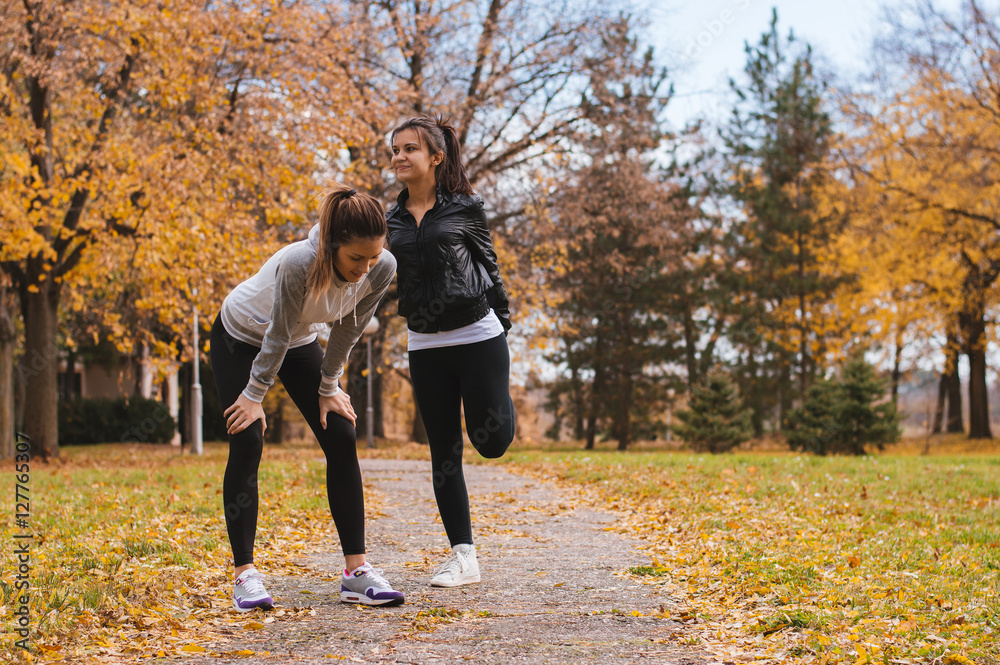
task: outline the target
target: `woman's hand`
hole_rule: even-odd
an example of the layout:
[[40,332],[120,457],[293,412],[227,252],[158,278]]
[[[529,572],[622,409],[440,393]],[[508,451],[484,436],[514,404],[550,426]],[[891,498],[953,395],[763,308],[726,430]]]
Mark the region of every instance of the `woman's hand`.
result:
[[331,412],[336,413],[349,420],[353,427],[356,422],[356,414],[351,404],[350,397],[344,391],[339,391],[336,395],[328,397],[323,395],[319,397],[320,422],[323,428],[326,429],[327,423],[327,414]]
[[248,399],[245,395],[240,394],[235,403],[225,410],[224,414],[227,418],[227,433],[230,435],[236,434],[244,430],[257,420],[261,420],[262,430],[262,434],[267,429],[265,414],[261,404]]

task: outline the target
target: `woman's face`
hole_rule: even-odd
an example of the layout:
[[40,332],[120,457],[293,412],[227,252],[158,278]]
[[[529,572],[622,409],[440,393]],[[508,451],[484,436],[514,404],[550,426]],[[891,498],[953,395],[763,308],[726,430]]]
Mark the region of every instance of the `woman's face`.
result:
[[359,282],[379,260],[384,246],[384,237],[366,239],[354,239],[340,246],[337,250],[334,257],[334,266],[341,276],[351,282]]
[[434,180],[435,168],[443,159],[442,153],[431,154],[427,145],[416,130],[410,128],[400,131],[395,137],[392,144],[393,156],[391,162],[392,167],[396,175],[397,180],[406,184],[418,183],[427,178]]

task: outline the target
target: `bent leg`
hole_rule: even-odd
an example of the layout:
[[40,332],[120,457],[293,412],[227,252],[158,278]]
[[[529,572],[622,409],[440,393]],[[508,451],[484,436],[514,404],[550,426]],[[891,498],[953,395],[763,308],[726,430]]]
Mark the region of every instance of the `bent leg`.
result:
[[502,334],[492,339],[455,348],[461,350],[461,357],[457,358],[457,366],[461,372],[461,392],[468,436],[478,452],[485,458],[498,458],[504,454],[514,439],[515,431],[515,412],[509,389],[510,357],[506,339]]

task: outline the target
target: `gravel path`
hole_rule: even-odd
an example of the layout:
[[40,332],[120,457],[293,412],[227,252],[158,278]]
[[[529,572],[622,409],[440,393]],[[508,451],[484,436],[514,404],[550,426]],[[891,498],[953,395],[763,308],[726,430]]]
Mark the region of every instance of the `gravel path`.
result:
[[633,543],[608,530],[614,516],[578,506],[560,489],[487,465],[465,465],[483,582],[454,589],[438,589],[428,586],[429,575],[449,551],[433,497],[428,461],[364,459],[362,465],[368,493],[378,493],[384,510],[368,521],[369,560],[383,571],[394,587],[407,593],[406,604],[391,608],[360,608],[340,603],[338,578],[342,563],[339,551],[319,553],[303,563],[316,574],[305,577],[267,577],[268,587],[280,609],[287,607],[296,620],[265,620],[276,613],[249,612],[247,621],[267,622],[260,628],[235,631],[229,641],[204,645],[223,657],[193,657],[189,663],[247,662],[248,650],[253,661],[312,663],[348,662],[432,664],[471,661],[488,664],[672,663],[690,665],[709,665],[714,659],[703,652],[678,646],[667,637],[684,627],[662,616],[664,609],[669,614],[673,602],[657,588],[618,574],[630,567],[649,564]]

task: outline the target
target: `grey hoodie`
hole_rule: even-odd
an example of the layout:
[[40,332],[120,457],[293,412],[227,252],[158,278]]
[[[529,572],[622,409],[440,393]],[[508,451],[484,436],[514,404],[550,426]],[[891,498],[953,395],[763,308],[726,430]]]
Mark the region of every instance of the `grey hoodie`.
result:
[[339,392],[338,380],[349,355],[388,288],[396,269],[396,260],[388,250],[383,250],[379,261],[359,283],[343,281],[335,275],[329,287],[318,294],[306,291],[307,277],[318,250],[319,225],[311,229],[307,239],[286,246],[274,254],[255,275],[237,286],[222,303],[221,318],[224,328],[234,338],[260,348],[251,369],[250,379],[242,394],[255,403],[262,401],[282,363],[287,349],[306,345],[314,341],[318,332],[333,325],[322,364],[319,396],[333,396]]

